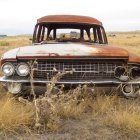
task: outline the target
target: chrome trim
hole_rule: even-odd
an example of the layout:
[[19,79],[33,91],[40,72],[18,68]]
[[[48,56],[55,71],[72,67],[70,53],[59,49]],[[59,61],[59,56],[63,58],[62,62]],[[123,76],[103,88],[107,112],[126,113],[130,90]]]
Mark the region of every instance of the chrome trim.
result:
[[36,65],[34,67],[35,69],[34,74],[34,78],[40,78],[49,80],[56,75],[56,73],[60,72],[64,73],[67,71],[71,72],[71,74],[63,75],[61,78],[61,80],[74,80],[81,81],[81,80],[85,81],[95,79],[104,79],[109,78],[107,79],[115,78],[114,75],[114,71],[116,67],[124,65],[123,64],[122,62],[114,63],[112,61],[107,63],[108,62],[96,62],[89,60],[91,61],[67,61],[63,62],[55,61],[57,62],[45,61],[38,61]]
[[[108,80],[110,79],[106,80],[101,80],[87,81],[58,81],[57,84],[140,84],[140,78],[134,80],[132,80],[128,82],[124,82],[117,80]],[[16,83],[14,82],[21,83],[31,83],[29,82],[38,83],[51,83],[51,81],[38,79],[32,79],[34,80],[26,79],[17,79],[19,80],[13,79],[8,79],[5,77],[0,77],[0,82],[4,82],[6,83],[11,82]]]
[[[64,59],[67,60],[74,60],[76,58],[78,60],[85,60],[86,58],[86,60],[90,59],[99,60],[99,57],[85,57],[81,58],[80,56],[78,57],[70,56],[66,56],[62,57],[64,56],[60,57],[62,56],[58,57],[45,57],[41,58],[40,56],[40,58],[36,58],[32,57],[33,58],[28,58],[28,56],[26,57],[22,56],[18,57],[22,60],[27,60],[25,59],[32,60],[36,60],[34,59],[39,60],[45,60],[43,59],[52,60],[61,60],[59,59],[64,60]],[[109,59],[114,60],[118,59],[119,60],[123,60],[121,59],[126,60],[128,60],[128,57],[118,57],[120,56],[114,58],[113,56],[113,58],[111,57],[101,57],[100,59],[108,60]]]
[[[13,63],[7,62],[3,64],[0,69],[3,74],[8,77],[14,75],[16,71],[15,70],[15,65],[14,67]],[[13,68],[13,73],[9,75],[5,75],[4,71],[3,73],[3,67],[6,65],[11,65]]]
[[[27,63],[23,62],[19,63],[18,63],[16,67],[16,71],[18,75],[24,77],[28,75],[29,75],[30,69],[29,65]],[[20,74],[19,69],[19,67],[22,65],[29,67],[28,68],[28,72],[25,76],[25,73],[24,75]]]

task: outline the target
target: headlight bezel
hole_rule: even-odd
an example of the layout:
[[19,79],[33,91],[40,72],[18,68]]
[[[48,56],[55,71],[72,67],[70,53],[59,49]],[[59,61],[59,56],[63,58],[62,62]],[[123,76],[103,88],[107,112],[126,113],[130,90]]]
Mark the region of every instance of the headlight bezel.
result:
[[[8,62],[4,63],[1,67],[1,70],[4,75],[8,77],[9,77],[15,74],[15,67],[12,63]],[[6,65],[10,65],[12,69],[12,72],[8,74],[4,72],[4,68]]]
[[[24,62],[19,63],[16,67],[16,71],[19,76],[25,77],[29,75],[30,69],[28,64]],[[26,67],[24,66],[26,66],[27,72],[25,73],[20,72],[19,68],[22,66]]]

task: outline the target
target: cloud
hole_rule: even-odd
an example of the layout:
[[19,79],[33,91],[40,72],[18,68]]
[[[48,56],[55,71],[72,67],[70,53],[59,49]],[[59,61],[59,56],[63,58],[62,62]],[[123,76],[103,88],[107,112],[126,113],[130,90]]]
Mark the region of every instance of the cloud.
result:
[[100,0],[68,0],[15,0],[0,0],[0,33],[3,32],[3,33],[12,34],[21,34],[26,32],[28,33],[32,33],[34,26],[36,22],[37,18],[47,15],[58,14],[66,14],[81,15],[85,15],[94,17],[100,20],[104,23],[106,29],[109,30],[123,30],[140,29],[140,10],[139,6],[140,4],[139,0],[127,0],[104,0],[106,1]]

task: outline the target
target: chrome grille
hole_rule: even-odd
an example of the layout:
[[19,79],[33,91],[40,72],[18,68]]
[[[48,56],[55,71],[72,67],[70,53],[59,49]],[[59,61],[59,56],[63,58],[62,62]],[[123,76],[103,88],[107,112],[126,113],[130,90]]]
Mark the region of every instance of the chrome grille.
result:
[[37,78],[41,78],[49,80],[53,77],[59,72],[73,72],[67,74],[60,78],[62,79],[59,80],[76,80],[80,81],[81,80],[85,81],[89,80],[100,79],[114,78],[114,71],[117,66],[121,66],[122,64],[122,62],[116,62],[116,63],[111,61],[111,62],[106,61],[102,61],[96,62],[93,60],[75,61],[77,60],[70,61],[66,61],[62,60],[64,61],[40,61],[35,65],[35,69],[36,69],[34,73],[34,77]]

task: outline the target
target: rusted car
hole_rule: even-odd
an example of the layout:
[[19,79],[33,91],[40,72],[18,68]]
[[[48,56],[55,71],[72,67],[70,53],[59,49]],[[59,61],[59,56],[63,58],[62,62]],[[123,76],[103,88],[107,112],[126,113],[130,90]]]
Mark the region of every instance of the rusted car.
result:
[[83,16],[63,15],[52,15],[43,17],[37,20],[35,27],[31,46],[22,47],[11,50],[5,53],[1,58],[1,69],[4,76],[0,78],[1,82],[6,85],[6,86],[10,93],[17,94],[23,92],[27,87],[31,87],[32,83],[36,87],[42,87],[51,82],[52,79],[59,73],[61,76],[57,79],[56,84],[60,85],[62,84],[66,85],[93,84],[97,86],[105,86],[109,87],[114,86],[120,86],[122,93],[127,96],[132,96],[136,95],[139,91],[140,83],[140,57],[133,54],[124,49],[117,47],[113,47],[108,45],[107,37],[103,26],[101,22],[95,18]]

